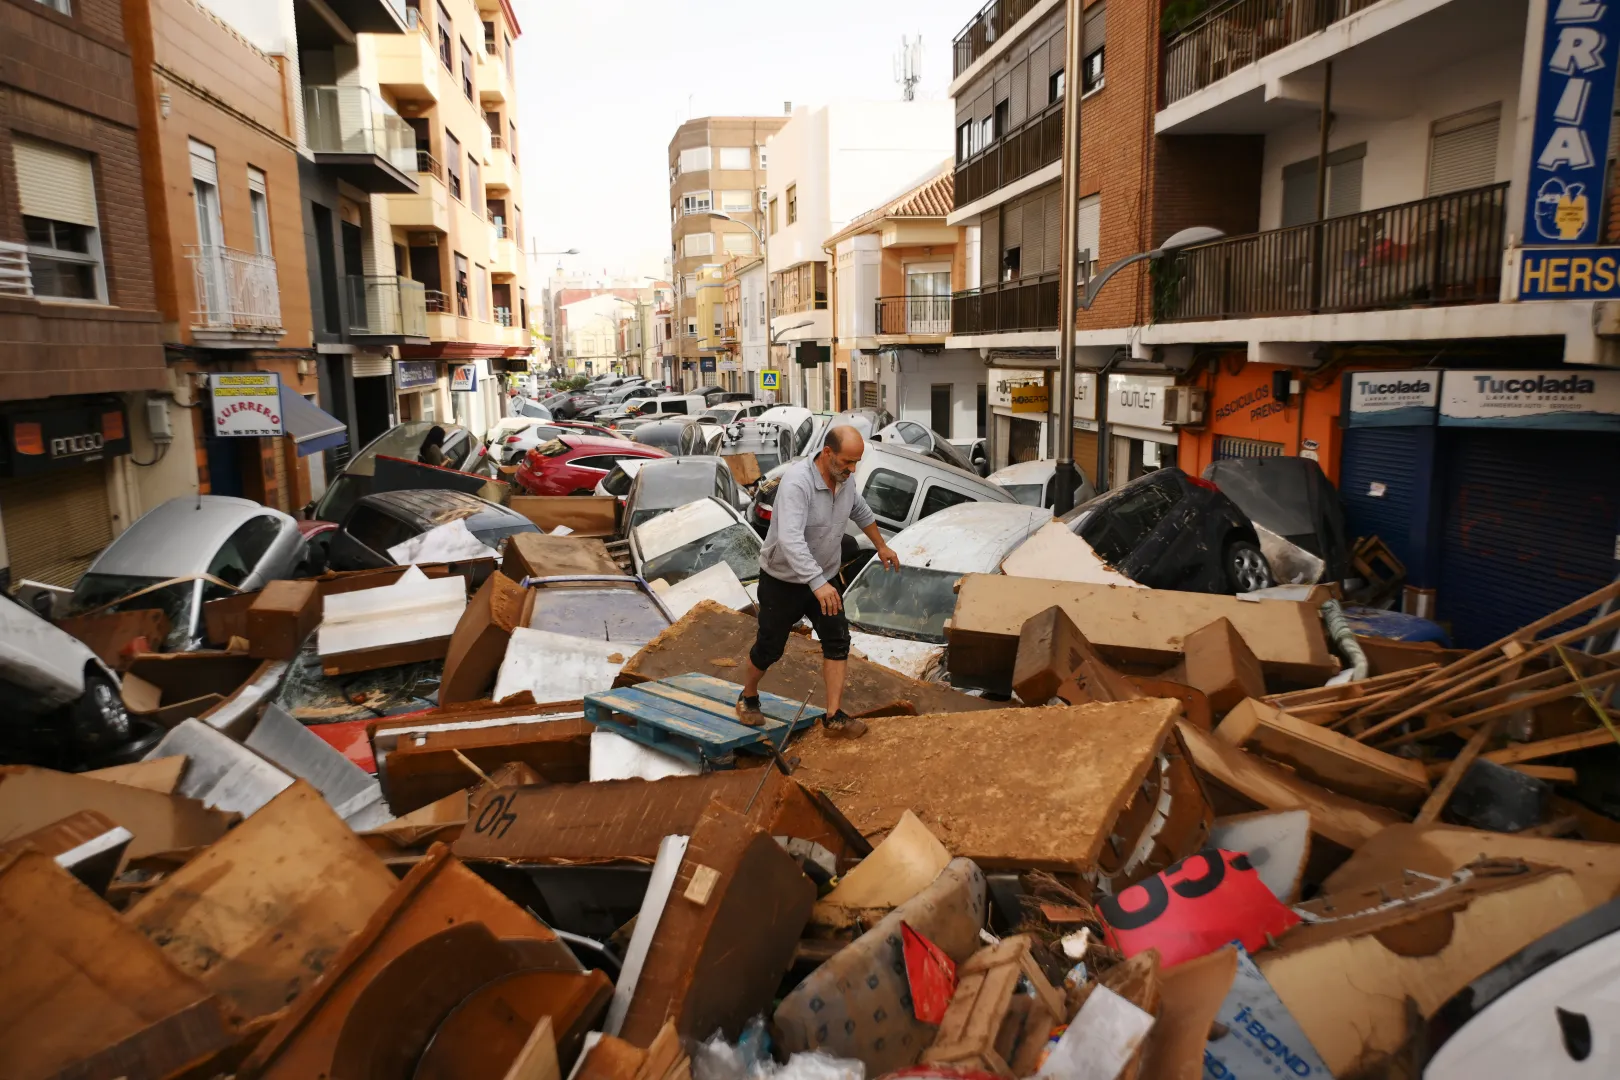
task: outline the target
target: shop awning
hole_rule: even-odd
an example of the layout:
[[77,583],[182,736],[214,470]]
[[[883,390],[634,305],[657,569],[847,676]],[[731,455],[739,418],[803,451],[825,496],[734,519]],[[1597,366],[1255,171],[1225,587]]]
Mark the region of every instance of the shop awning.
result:
[[301,457],[345,445],[348,440],[347,427],[343,422],[322,410],[297,393],[283,385],[281,395],[284,426],[287,436],[293,438]]

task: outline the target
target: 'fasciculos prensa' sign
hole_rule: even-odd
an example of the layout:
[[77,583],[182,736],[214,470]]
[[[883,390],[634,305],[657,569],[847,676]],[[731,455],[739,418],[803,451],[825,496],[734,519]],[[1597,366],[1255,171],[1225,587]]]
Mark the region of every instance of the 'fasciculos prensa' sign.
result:
[[1599,242],[1610,126],[1616,86],[1616,58],[1620,53],[1620,4],[1612,0],[1547,0],[1524,227],[1524,245],[1592,245]]
[[285,433],[282,415],[279,376],[274,373],[216,374],[210,377],[214,434],[219,437],[277,437]]
[[1497,427],[1599,431],[1620,431],[1620,371],[1566,370],[1542,371],[1503,371],[1445,370],[1441,390],[1439,424],[1443,427]]

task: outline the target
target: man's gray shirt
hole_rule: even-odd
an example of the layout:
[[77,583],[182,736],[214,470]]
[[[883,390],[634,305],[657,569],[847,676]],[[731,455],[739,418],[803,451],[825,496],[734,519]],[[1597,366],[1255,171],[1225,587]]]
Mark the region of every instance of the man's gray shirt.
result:
[[813,457],[795,461],[782,476],[772,508],[772,519],[760,560],[761,570],[779,580],[818,588],[838,573],[846,522],[851,520],[862,529],[876,521],[872,510],[857,491],[853,475],[834,492],[829,489]]

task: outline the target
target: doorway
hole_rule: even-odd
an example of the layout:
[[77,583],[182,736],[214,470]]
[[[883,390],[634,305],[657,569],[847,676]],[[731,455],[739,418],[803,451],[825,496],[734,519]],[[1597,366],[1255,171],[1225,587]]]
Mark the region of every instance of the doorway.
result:
[[930,425],[933,431],[949,440],[953,437],[952,422],[953,418],[952,403],[952,384],[933,384],[930,389]]
[[849,407],[849,374],[847,368],[839,368],[837,374],[837,399],[839,412],[847,411]]
[[393,397],[390,386],[391,377],[387,375],[355,377],[353,381],[355,413],[360,445],[364,446],[387,431],[391,425]]

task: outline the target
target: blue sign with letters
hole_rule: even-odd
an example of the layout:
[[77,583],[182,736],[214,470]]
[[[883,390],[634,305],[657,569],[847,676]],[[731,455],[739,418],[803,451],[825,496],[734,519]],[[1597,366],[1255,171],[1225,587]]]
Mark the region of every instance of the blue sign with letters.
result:
[[1617,51],[1620,47],[1620,3],[1615,0],[1548,0],[1527,194],[1524,245],[1590,245],[1599,241],[1610,124],[1615,92]]
[[1620,247],[1545,249],[1525,248],[1521,254],[1517,298],[1522,301],[1553,300],[1620,299]]

